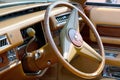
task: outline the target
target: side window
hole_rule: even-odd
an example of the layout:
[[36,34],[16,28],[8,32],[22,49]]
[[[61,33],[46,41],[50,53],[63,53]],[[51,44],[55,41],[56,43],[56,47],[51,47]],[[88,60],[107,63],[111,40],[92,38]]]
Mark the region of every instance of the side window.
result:
[[98,3],[105,3],[116,4],[120,4],[120,0],[87,0],[87,2],[91,2]]

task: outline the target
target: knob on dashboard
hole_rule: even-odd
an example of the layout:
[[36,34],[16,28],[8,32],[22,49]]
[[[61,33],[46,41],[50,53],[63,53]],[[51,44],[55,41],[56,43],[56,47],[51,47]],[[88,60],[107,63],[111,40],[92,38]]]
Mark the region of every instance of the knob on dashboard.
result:
[[35,32],[36,33],[34,29],[32,28],[28,28],[26,32],[27,32],[27,34],[31,37],[35,36]]

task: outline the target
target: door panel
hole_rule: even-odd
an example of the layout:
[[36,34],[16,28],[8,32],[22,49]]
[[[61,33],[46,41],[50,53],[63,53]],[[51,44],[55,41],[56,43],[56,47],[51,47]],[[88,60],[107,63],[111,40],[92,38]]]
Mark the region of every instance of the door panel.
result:
[[[103,42],[104,43],[115,44],[120,45],[120,8],[112,7],[95,7],[91,9],[90,12],[90,18],[92,22],[93,22],[96,27],[96,28],[98,31],[100,35]],[[93,33],[92,32],[91,30],[90,32],[90,38],[92,41],[96,41],[96,40]]]

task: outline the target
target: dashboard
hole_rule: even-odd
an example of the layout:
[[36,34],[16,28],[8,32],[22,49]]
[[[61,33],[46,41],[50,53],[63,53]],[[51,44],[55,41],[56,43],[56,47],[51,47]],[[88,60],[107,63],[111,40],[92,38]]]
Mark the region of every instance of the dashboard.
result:
[[[47,68],[58,61],[58,59],[50,47],[50,46],[48,43],[48,41],[45,35],[46,35],[44,31],[44,16],[46,8],[52,3],[31,3],[29,4],[23,4],[18,6],[14,5],[4,5],[4,7],[1,7],[0,5],[0,22],[1,20],[0,25],[0,80],[9,80],[7,79],[15,80],[19,78],[17,77],[22,77],[18,80],[24,80],[24,78],[28,78],[29,75],[31,75],[34,77],[35,77],[37,73],[38,76],[40,71],[41,73],[41,70],[46,71]],[[64,26],[68,19],[71,12],[67,7],[56,7],[56,8],[52,10],[52,13],[50,19],[51,22],[50,23],[51,29],[53,36],[55,39],[53,40],[59,40],[58,34],[60,33],[59,30]],[[117,51],[115,55],[113,55],[115,58],[119,51],[120,53],[119,47],[115,47],[116,50],[114,51]],[[106,52],[112,52],[113,50],[114,48],[111,49],[112,51],[110,51],[110,48],[108,45],[107,49],[105,46]],[[83,24],[80,24],[81,28],[82,29],[87,32],[87,31],[83,29],[86,28]],[[97,49],[96,45],[93,45],[93,48],[97,50]],[[87,36],[83,34],[83,36],[87,37],[87,41],[88,39],[88,34]],[[82,20],[83,19],[79,18],[80,22],[82,22]],[[115,63],[115,65],[119,66],[120,65]],[[6,75],[6,74],[10,74],[11,75]],[[83,30],[81,33],[83,32],[84,34]],[[57,43],[58,45],[60,44],[58,43]],[[114,60],[113,63],[114,65]]]
[[[0,15],[1,15],[0,22],[1,20],[0,29],[0,75],[1,75],[0,79],[2,79],[6,80],[7,78],[9,79],[13,79],[13,77],[12,76],[16,74],[12,74],[17,70],[21,70],[20,71],[16,76],[15,78],[19,76],[26,77],[26,75],[31,75],[37,74],[38,71],[44,69],[56,62],[57,62],[57,59],[55,55],[51,52],[44,51],[44,55],[36,51],[39,51],[47,45],[47,42],[44,31],[44,16],[45,10],[50,3],[40,4],[42,3],[36,3],[34,4],[25,4],[17,6],[11,5],[7,5],[1,8],[0,12],[2,12]],[[65,24],[70,14],[70,13],[66,7],[56,7],[58,8],[53,10],[53,14],[51,16],[56,24],[57,27],[53,26],[53,30],[56,29],[58,29]],[[11,74],[11,76],[5,77],[6,76],[6,72],[10,74]],[[34,34],[34,38],[28,34],[30,33]],[[32,57],[27,54],[27,53],[31,53],[32,55]],[[30,29],[32,29],[32,31],[27,31]],[[45,64],[49,62],[51,64]],[[15,71],[13,70],[16,69]],[[42,59],[41,57],[42,55]],[[38,59],[35,59],[36,58]]]

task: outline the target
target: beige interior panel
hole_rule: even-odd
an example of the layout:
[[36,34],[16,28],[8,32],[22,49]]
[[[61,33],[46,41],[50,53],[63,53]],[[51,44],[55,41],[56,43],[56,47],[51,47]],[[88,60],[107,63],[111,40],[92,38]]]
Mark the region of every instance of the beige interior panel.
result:
[[0,11],[0,16],[2,16],[12,13],[19,11],[27,10],[28,9],[42,6],[46,6],[50,4],[51,3],[44,3],[46,4],[38,3],[39,4],[35,3],[37,4],[32,4],[24,5],[20,6],[22,5],[18,6],[10,7],[5,8],[1,8]]
[[108,7],[105,8],[101,7],[103,8],[99,7],[95,7],[97,8],[93,8],[90,13],[90,19],[96,24],[105,24],[116,25],[120,25],[120,9],[118,8],[106,8]]
[[[107,25],[116,26],[120,27],[120,9],[115,7],[114,8],[112,7],[95,7],[91,9],[90,14],[90,18],[92,22],[93,22],[95,26],[99,24],[100,25]],[[120,45],[120,38],[108,37],[103,37],[101,36],[102,39],[104,43],[116,44]],[[90,37],[92,41],[96,41],[93,33],[90,31]]]
[[[24,15],[16,17],[11,18],[6,20],[1,21],[0,24],[0,36],[3,35],[7,35],[8,38],[10,42],[10,45],[1,49],[0,48],[0,53],[2,53],[9,50],[14,47],[21,44],[23,41],[22,35],[21,35],[20,31],[21,29],[33,24],[38,23],[36,22],[42,21],[44,20],[44,16],[45,10],[41,11],[40,11],[29,14]],[[59,14],[64,12],[68,10],[68,8],[66,7],[60,7],[53,9],[53,12],[52,10],[51,16]],[[17,38],[17,39],[14,38],[18,37]],[[12,10],[11,8],[10,10]]]

